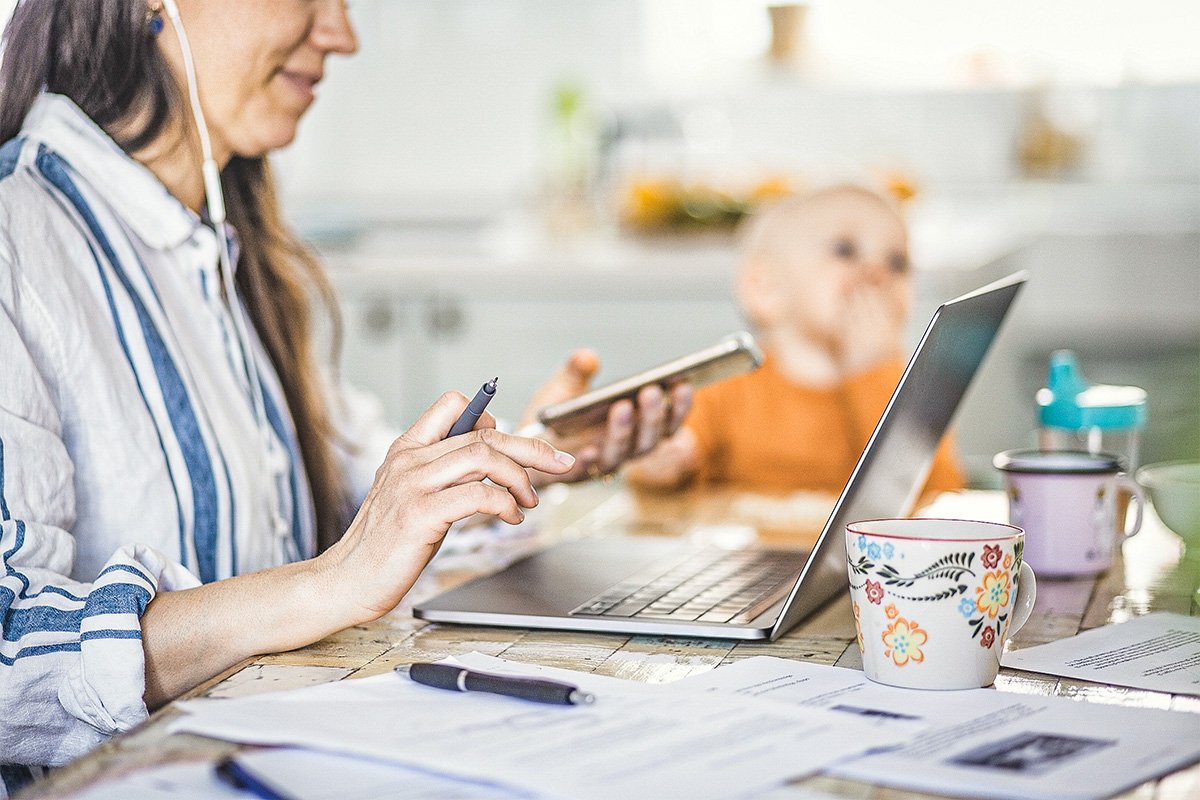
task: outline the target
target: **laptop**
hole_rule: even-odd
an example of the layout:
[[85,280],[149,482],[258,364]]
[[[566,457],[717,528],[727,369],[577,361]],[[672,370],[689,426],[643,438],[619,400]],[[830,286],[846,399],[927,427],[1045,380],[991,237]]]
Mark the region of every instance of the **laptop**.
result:
[[869,440],[811,551],[752,547],[734,550],[701,546],[666,537],[612,535],[560,543],[518,561],[498,572],[472,581],[415,606],[415,617],[433,622],[543,629],[773,641],[835,596],[848,591],[843,527],[851,521],[909,514],[929,472],[935,451],[1025,280],[1025,273],[1017,273],[938,306]]

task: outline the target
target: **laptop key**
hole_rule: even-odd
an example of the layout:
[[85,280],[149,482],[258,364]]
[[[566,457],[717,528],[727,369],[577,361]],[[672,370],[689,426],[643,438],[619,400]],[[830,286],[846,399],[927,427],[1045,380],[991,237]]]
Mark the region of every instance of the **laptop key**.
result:
[[625,601],[603,612],[604,616],[627,617],[632,617],[645,608],[647,603],[640,601]]
[[716,550],[704,552],[693,558],[649,568],[614,585],[574,610],[574,614],[715,622],[727,622],[736,616],[755,615],[780,595],[775,583],[793,577],[804,555],[799,553],[795,560],[777,552],[747,551],[728,552]]

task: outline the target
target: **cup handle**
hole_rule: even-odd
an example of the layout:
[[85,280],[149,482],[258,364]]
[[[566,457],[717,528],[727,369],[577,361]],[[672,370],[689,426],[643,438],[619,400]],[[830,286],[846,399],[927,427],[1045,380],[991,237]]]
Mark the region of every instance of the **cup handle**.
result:
[[1010,637],[1015,635],[1028,619],[1033,610],[1037,594],[1035,574],[1030,566],[1022,560],[1018,581],[1018,589],[1012,613],[1012,620],[1007,635]]
[[1117,475],[1116,481],[1119,487],[1129,492],[1136,508],[1132,530],[1124,531],[1125,520],[1121,520],[1122,526],[1123,540],[1127,540],[1139,532],[1142,526],[1144,513],[1145,499],[1143,490],[1137,482],[1126,475]]

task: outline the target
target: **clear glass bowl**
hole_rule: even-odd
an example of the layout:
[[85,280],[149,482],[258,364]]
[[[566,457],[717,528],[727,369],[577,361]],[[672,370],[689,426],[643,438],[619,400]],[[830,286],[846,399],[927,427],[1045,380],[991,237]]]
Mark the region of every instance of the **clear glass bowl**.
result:
[[1181,537],[1192,552],[1200,550],[1200,461],[1172,461],[1147,465],[1137,470],[1136,479],[1147,491],[1159,519],[1172,531]]

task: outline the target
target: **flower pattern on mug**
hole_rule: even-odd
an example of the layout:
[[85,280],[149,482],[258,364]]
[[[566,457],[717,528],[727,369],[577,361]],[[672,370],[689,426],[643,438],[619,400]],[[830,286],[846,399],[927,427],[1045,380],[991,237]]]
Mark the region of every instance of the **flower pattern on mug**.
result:
[[884,591],[880,582],[867,580],[865,586],[865,590],[868,601],[879,606],[884,596]]
[[882,640],[886,648],[884,657],[891,658],[897,666],[904,666],[910,661],[918,663],[924,661],[924,654],[920,647],[928,641],[928,633],[920,627],[916,620],[909,621],[902,617],[895,620],[882,634]]
[[989,650],[1005,641],[1010,629],[1010,606],[1017,589],[1018,575],[1013,570],[1022,564],[1023,539],[1018,538],[1010,543],[978,543],[916,559],[918,563],[905,567],[906,547],[888,542],[877,544],[861,534],[847,540],[847,563],[854,602],[856,638],[864,653],[864,635],[860,617],[863,612],[870,614],[868,602],[879,607],[884,614],[886,656],[899,666],[925,660],[924,646],[931,634],[901,616],[900,603],[945,603],[961,615],[972,639],[977,639],[982,648]]
[[1001,612],[1009,600],[1011,585],[1008,570],[997,570],[985,574],[982,581],[982,585],[976,588],[976,606],[979,612],[993,619]]

